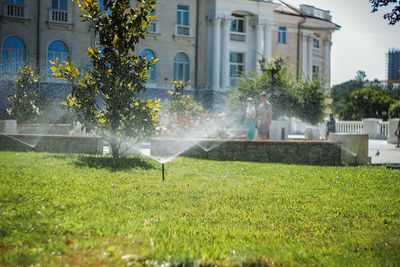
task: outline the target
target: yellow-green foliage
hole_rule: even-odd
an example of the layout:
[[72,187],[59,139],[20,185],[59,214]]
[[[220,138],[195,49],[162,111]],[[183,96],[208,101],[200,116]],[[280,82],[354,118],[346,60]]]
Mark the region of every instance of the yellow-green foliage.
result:
[[16,76],[14,82],[16,89],[16,93],[8,98],[11,107],[7,110],[11,118],[16,120],[21,123],[22,122],[33,122],[37,119],[40,114],[39,103],[39,95],[37,86],[39,79],[39,75],[36,74],[36,70],[28,66],[23,66],[25,67],[20,68],[18,76]]
[[158,59],[147,59],[134,53],[137,44],[143,37],[154,16],[150,16],[156,4],[155,0],[136,1],[122,0],[115,1],[109,0],[104,0],[101,8],[96,0],[76,1],[80,8],[82,20],[91,23],[99,39],[98,46],[88,48],[88,55],[92,63],[93,70],[88,72],[81,78],[79,72],[72,62],[59,63],[54,61],[52,69],[54,76],[72,82],[72,92],[63,103],[76,112],[78,119],[83,125],[86,130],[95,130],[97,134],[105,136],[110,143],[114,157],[118,157],[121,141],[128,138],[140,139],[149,136],[155,132],[158,112],[159,111],[158,100],[139,100],[139,93],[145,89],[145,83],[149,75],[148,70]]
[[166,110],[170,118],[170,121],[177,127],[185,128],[192,127],[195,122],[199,120],[203,112],[203,107],[199,103],[195,101],[192,95],[188,94],[184,94],[184,88],[191,83],[189,82],[185,82],[180,80],[176,81],[172,81],[174,88],[174,90],[167,91],[171,97],[170,101],[165,104]]

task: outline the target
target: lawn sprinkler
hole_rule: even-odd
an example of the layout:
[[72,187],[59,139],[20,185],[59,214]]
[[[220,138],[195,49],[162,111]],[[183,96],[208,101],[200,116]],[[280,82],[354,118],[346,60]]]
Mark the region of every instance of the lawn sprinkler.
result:
[[164,163],[162,163],[162,180],[164,181],[165,180],[164,177]]

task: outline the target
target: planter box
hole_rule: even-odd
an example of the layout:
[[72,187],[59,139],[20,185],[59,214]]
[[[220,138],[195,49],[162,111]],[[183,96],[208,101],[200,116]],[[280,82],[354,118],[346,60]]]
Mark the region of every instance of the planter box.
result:
[[168,157],[179,150],[182,151],[181,155],[198,158],[214,160],[235,161],[272,162],[294,164],[321,165],[341,165],[341,143],[333,141],[255,141],[231,140],[197,140],[183,139],[155,138],[151,140],[151,156]]
[[54,135],[70,135],[70,132],[71,124],[18,124],[17,127],[18,134],[35,134]]
[[342,149],[341,158],[342,164],[346,165],[361,164],[371,164],[371,157],[368,156],[369,147],[368,138],[368,134],[352,134],[334,133],[329,134],[329,140],[343,143],[342,144]]

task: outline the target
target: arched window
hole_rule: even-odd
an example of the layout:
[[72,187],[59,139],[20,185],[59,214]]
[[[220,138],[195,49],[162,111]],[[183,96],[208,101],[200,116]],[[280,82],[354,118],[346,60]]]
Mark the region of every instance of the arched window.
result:
[[20,38],[14,36],[9,38],[5,39],[2,45],[2,51],[1,55],[2,65],[2,69],[1,67],[2,72],[13,73],[17,73],[22,66],[23,68],[25,56],[25,46],[23,42]]
[[[149,49],[145,49],[140,52],[140,56],[146,58],[146,60],[152,60],[150,59],[155,58],[155,54]],[[152,64],[150,70],[149,69],[148,74],[150,74],[150,78],[149,76],[148,81],[155,82],[156,80],[156,65],[154,64]]]
[[48,47],[47,57],[48,61],[47,60],[48,68],[48,73],[51,74],[51,72],[50,67],[53,66],[49,63],[50,59],[51,61],[55,61],[57,57],[59,59],[58,63],[65,63],[67,60],[69,55],[69,51],[67,47],[64,42],[60,41],[52,41]]
[[178,80],[189,81],[190,73],[190,65],[188,56],[184,53],[181,52],[175,55],[173,63],[174,71],[173,75],[174,79],[174,80]]

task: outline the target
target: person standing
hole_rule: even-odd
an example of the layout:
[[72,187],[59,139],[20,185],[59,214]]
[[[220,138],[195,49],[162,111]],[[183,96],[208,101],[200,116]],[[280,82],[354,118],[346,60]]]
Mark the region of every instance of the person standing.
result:
[[397,128],[395,132],[395,134],[397,137],[397,144],[396,148],[399,148],[400,146],[400,120],[399,120]]
[[333,119],[333,115],[334,114],[330,113],[328,121],[326,123],[326,131],[325,140],[328,140],[329,134],[332,132],[336,132],[336,122],[334,118]]
[[258,135],[261,140],[267,140],[269,137],[269,129],[271,124],[272,118],[272,105],[268,102],[266,98],[267,94],[264,91],[260,93],[260,103],[258,107],[257,114],[257,125]]
[[247,135],[246,140],[254,140],[255,129],[256,123],[256,110],[254,106],[253,99],[249,97],[248,99],[247,97],[246,121],[247,119]]

